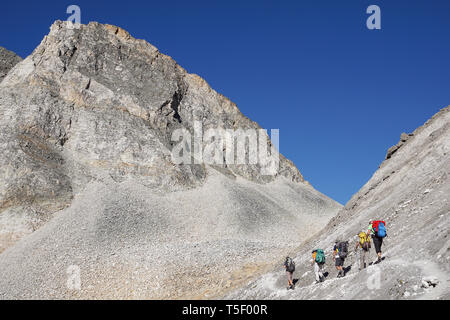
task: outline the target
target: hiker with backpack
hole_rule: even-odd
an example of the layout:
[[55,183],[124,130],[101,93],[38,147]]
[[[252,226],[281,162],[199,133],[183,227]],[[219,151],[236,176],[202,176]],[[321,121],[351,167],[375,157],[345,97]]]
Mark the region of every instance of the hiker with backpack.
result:
[[324,276],[322,272],[324,264],[325,264],[325,255],[323,250],[321,249],[317,249],[312,251],[313,257],[313,263],[315,276],[316,280],[316,284],[324,281]]
[[376,220],[374,221],[369,221],[369,226],[367,234],[372,236],[372,240],[374,244],[375,250],[377,254],[377,261],[373,263],[375,264],[380,263],[382,260],[382,256],[381,247],[383,242],[383,238],[386,237],[386,224],[384,221],[380,220]]
[[293,282],[293,273],[295,270],[295,263],[292,258],[288,257],[286,257],[284,264],[285,267],[288,280],[288,283],[287,290],[291,289],[295,289],[295,286]]
[[358,252],[358,247],[359,249],[359,253],[360,259],[359,270],[361,270],[366,267],[366,263],[365,258],[366,254],[368,254],[371,247],[370,237],[364,232],[363,231],[358,234],[358,238],[355,249],[355,252]]
[[344,277],[345,273],[343,267],[346,256],[347,258],[348,250],[348,241],[343,241],[339,239],[336,239],[335,244],[333,250],[333,259],[335,262],[335,266],[338,271],[339,271],[337,277],[337,278]]

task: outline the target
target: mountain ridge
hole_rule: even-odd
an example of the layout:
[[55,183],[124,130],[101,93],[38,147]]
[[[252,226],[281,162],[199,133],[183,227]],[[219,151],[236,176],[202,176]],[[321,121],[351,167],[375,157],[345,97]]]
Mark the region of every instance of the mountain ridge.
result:
[[[381,163],[379,168],[368,181],[326,225],[323,229],[306,241],[294,251],[297,269],[294,277],[299,278],[298,289],[286,292],[285,283],[285,276],[281,274],[279,267],[275,267],[247,285],[225,296],[226,299],[418,299],[448,299],[450,294],[448,285],[449,259],[450,261],[448,232],[450,225],[450,205],[448,197],[450,190],[449,176],[450,168],[450,106],[446,106],[406,138],[403,133],[400,139],[401,146]],[[358,255],[352,252],[358,238],[357,234],[361,231],[366,231],[369,220],[385,220],[388,235],[382,247],[383,260],[380,264],[372,265],[376,258],[373,248],[366,263],[371,264],[368,268],[358,272]],[[349,241],[349,256],[344,264],[347,274],[343,279],[335,279],[337,273],[332,258],[332,247],[336,239]],[[311,264],[312,260],[310,252],[317,248],[323,248],[326,254],[327,262],[325,270],[327,274],[326,281],[315,285]]]

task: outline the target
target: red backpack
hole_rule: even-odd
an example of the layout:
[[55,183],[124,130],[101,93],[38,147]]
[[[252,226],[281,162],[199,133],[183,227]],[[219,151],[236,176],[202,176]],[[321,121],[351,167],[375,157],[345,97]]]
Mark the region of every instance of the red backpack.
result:
[[384,221],[380,220],[376,221],[374,221],[372,222],[372,226],[375,232],[379,231],[378,230],[378,226],[381,221],[386,227],[386,223]]
[[378,220],[376,221],[372,221],[372,227],[374,231],[375,234],[378,234],[378,227],[380,223],[383,223],[385,227],[386,225],[386,223],[382,220]]

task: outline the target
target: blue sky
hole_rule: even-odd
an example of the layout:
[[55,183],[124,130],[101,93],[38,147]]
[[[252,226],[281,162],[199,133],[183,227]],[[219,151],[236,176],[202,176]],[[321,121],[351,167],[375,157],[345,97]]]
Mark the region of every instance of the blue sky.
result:
[[[450,104],[450,1],[356,0],[334,1],[169,1],[43,1],[8,1],[3,3],[0,15],[0,44],[24,57],[30,54],[48,32],[53,20],[67,20],[66,8],[72,3],[81,7],[81,22],[97,21],[121,26],[137,38],[145,39],[173,58],[188,71],[202,76],[215,89],[235,102],[243,113],[266,129],[280,128],[280,151],[295,163],[304,176],[315,188],[343,204],[368,181],[384,158],[388,147],[397,143],[402,132],[411,132],[442,108]],[[366,26],[366,7],[376,3],[381,9],[381,30],[368,30]]]

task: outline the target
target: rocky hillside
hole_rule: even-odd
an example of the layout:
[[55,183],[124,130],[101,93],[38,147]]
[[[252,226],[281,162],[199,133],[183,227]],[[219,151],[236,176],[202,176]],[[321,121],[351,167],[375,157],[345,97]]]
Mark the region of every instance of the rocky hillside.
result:
[[[238,299],[450,299],[450,241],[449,237],[450,221],[450,106],[443,109],[411,134],[402,134],[400,141],[397,145],[389,149],[385,160],[371,178],[322,231],[294,251],[297,269],[293,277],[298,279],[296,290],[286,290],[286,281],[284,272],[279,266],[281,261],[272,270],[246,286],[226,296],[226,298]],[[344,267],[347,272],[345,278],[336,278],[337,273],[332,260],[332,248],[336,238],[348,240],[354,249],[357,239],[356,234],[366,229],[370,219],[381,219],[385,221],[388,235],[382,248],[384,259],[380,264],[371,265],[367,270],[359,271],[358,257],[353,253],[347,258]],[[326,270],[328,275],[323,283],[315,284],[312,262],[311,250],[323,247],[327,256]],[[375,261],[376,255],[372,248],[369,261]]]
[[0,47],[0,83],[6,75],[15,65],[21,61],[23,59],[14,53],[2,47]]
[[[267,175],[265,164],[177,164],[173,158],[173,134],[182,130],[195,136],[194,128],[199,122],[203,129],[258,130],[259,125],[245,117],[231,101],[215,91],[200,77],[189,73],[146,41],[135,39],[119,27],[92,23],[76,28],[58,20],[52,25],[49,33],[31,55],[11,69],[0,85],[0,253],[0,298],[207,298],[222,294],[255,276],[330,219],[342,206],[313,189],[304,179],[292,162],[279,155],[279,170]],[[74,269],[79,271],[81,284],[79,290],[67,285],[68,277]],[[253,154],[246,149],[246,159]],[[206,148],[208,142],[202,141],[201,146]],[[223,152],[231,150],[225,145]],[[272,147],[270,140],[265,146]]]

